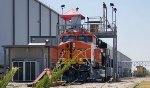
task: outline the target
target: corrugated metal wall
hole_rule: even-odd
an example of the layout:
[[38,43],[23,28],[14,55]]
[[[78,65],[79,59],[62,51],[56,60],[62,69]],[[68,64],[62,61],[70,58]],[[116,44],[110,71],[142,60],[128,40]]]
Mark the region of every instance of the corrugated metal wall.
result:
[[[42,21],[41,26],[41,36],[50,36],[50,32],[51,34],[50,29],[51,25],[50,24],[50,13],[49,9],[48,9],[43,6],[41,6],[41,23]],[[57,21],[57,18],[54,19]],[[56,16],[58,16],[57,13]],[[56,25],[55,23],[54,25]]]
[[8,44],[13,44],[13,33],[12,35],[13,29],[12,31],[13,25],[13,17],[12,19],[13,11],[13,3],[12,5],[13,1],[14,0],[0,0],[0,65],[3,61],[4,54],[3,56],[4,52],[3,54],[3,47],[2,49],[1,45]]
[[55,12],[51,12],[51,34],[52,36],[56,36],[56,25],[59,21],[59,17]]
[[28,7],[27,9],[28,5],[28,1],[27,3],[28,0],[15,0],[15,45],[23,45],[28,43],[27,40],[28,42],[27,37],[28,39],[28,33],[27,35],[28,31]]
[[13,45],[11,44],[18,45],[25,45],[29,43],[30,41],[30,36],[56,36],[56,25],[59,21],[59,14],[53,10],[36,0],[0,0],[0,37],[0,64],[4,63],[3,62],[3,49],[1,46],[4,45]]
[[29,16],[29,23],[30,21],[29,30],[30,28],[29,32],[29,36],[39,36],[40,32],[40,11],[39,7],[40,9],[40,4],[36,2],[33,0],[29,0],[29,10],[30,8],[29,13],[30,13]]

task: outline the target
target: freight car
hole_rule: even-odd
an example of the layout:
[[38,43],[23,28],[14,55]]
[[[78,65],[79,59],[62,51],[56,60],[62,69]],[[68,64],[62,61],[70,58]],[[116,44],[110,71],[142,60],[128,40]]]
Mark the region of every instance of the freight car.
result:
[[134,71],[136,72],[134,73],[136,77],[145,77],[146,75],[146,68],[142,66],[136,66],[137,70],[138,71]]

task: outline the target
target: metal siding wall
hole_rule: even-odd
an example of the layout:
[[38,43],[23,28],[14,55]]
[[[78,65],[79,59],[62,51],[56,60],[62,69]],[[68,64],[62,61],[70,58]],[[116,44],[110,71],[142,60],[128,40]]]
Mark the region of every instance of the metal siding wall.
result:
[[[125,69],[129,71],[132,67],[132,64],[128,62],[129,63],[120,63],[118,64],[119,70],[118,71],[120,75],[121,76],[123,77],[128,75],[127,74],[129,74],[129,72],[125,71]],[[125,61],[131,61],[131,59],[125,55],[118,51],[117,54],[118,62]],[[125,72],[126,74],[124,74]]]
[[27,0],[15,0],[15,45],[23,45],[27,44],[28,40],[27,42],[28,38],[27,40],[28,33],[27,31],[28,29],[28,13],[27,15],[28,11],[28,5]]
[[41,36],[49,36],[50,34],[50,23],[49,19],[50,21],[50,15],[49,17],[50,13],[49,15],[49,9],[48,9],[43,6],[41,6]]
[[57,14],[52,11],[51,12],[51,36],[56,36],[56,26],[58,22],[58,14]]
[[122,57],[121,58],[121,53],[117,51],[117,58],[118,62],[120,62]]
[[24,59],[22,58],[31,59],[41,59],[45,56],[43,56],[43,51],[42,53],[43,49],[41,48],[11,48],[10,51],[10,55],[12,60],[13,58],[20,59]]
[[29,36],[39,36],[39,32],[40,26],[39,28],[40,22],[40,18],[39,9],[40,7],[38,2],[37,4],[37,2],[33,0],[29,0],[29,24],[30,22],[29,27]]
[[8,45],[12,44],[13,40],[13,0],[0,0],[0,32],[1,30],[0,35],[0,64],[3,64],[4,53],[3,50],[2,45]]

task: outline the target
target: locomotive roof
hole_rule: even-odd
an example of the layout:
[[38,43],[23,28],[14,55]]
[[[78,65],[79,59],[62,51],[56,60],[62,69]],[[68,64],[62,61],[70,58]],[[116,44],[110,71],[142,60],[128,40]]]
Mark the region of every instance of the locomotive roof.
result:
[[70,10],[62,15],[60,15],[62,19],[63,18],[65,20],[71,20],[72,17],[77,16],[81,16],[81,19],[85,19],[85,17],[75,10],[73,9]]

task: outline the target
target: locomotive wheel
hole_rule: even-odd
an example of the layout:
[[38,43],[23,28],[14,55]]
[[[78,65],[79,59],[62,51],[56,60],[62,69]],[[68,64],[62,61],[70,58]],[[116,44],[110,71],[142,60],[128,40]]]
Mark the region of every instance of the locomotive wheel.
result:
[[80,71],[78,75],[78,81],[83,82],[83,83],[87,82],[87,77],[88,79],[89,75],[87,71]]
[[68,80],[69,82],[73,82],[75,79],[75,70],[74,69],[70,69],[68,73]]
[[63,80],[65,80],[67,82],[72,82],[76,79],[75,74],[75,70],[74,69],[70,69],[64,73],[63,76]]

